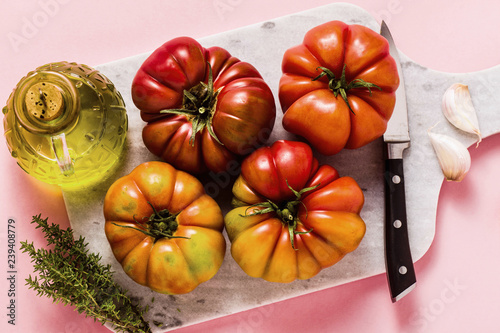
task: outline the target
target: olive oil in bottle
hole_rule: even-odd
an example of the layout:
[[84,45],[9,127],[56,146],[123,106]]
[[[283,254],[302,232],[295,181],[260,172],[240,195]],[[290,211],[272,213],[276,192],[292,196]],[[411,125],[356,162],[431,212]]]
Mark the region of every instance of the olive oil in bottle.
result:
[[64,188],[69,188],[96,183],[106,176],[110,169],[119,161],[125,143],[128,126],[128,120],[124,102],[119,92],[109,80],[100,72],[85,65],[66,62],[46,64],[27,74],[18,84],[10,96],[4,109],[4,133],[10,153],[17,161],[19,166],[29,174],[44,182],[60,185]]

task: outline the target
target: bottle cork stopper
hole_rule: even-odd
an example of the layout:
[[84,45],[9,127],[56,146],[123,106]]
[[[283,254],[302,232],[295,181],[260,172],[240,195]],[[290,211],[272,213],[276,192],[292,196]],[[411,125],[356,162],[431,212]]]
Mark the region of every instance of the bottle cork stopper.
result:
[[25,104],[27,109],[32,116],[40,120],[49,121],[58,117],[62,114],[64,107],[64,100],[61,92],[57,86],[48,82],[40,82],[33,85],[29,88],[25,97]]

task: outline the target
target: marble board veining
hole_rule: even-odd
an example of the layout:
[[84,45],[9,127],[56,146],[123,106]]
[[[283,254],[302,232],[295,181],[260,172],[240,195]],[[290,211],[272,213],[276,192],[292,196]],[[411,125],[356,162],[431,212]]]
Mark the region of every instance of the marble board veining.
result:
[[[95,67],[113,81],[125,99],[129,118],[129,130],[123,159],[107,180],[97,186],[80,191],[63,193],[70,222],[75,234],[84,236],[89,244],[90,250],[101,254],[103,262],[112,265],[117,282],[129,290],[131,295],[150,308],[146,318],[151,322],[158,321],[165,323],[161,329],[151,324],[154,332],[162,332],[197,323],[379,274],[385,273],[383,236],[384,211],[383,146],[381,139],[357,150],[346,150],[334,156],[326,157],[316,154],[321,163],[328,163],[337,168],[342,176],[351,176],[357,180],[365,194],[365,205],[361,214],[367,226],[367,232],[358,249],[348,255],[340,262],[308,280],[282,284],[272,283],[249,277],[243,272],[231,257],[229,240],[224,262],[215,277],[186,295],[162,295],[135,283],[126,275],[114,257],[104,234],[103,199],[110,184],[143,162],[157,160],[143,145],[141,134],[144,124],[130,97],[131,82],[138,69],[150,53],[146,53]],[[498,94],[493,93],[500,85],[500,66],[483,71],[466,74],[453,74],[434,71],[421,66],[400,52],[407,93],[410,128],[411,147],[405,151],[404,165],[410,244],[414,261],[420,259],[431,245],[434,236],[438,197],[443,177],[426,131],[435,125],[434,131],[450,135],[470,146],[476,141],[475,137],[457,130],[446,121],[441,111],[441,99],[444,92],[451,84],[459,82],[468,85],[477,111],[483,138],[500,131],[500,117],[496,112],[496,105],[500,105]],[[199,39],[203,47],[221,46],[237,57],[254,65],[260,72],[273,91],[277,106],[277,119],[269,143],[279,139],[295,140],[294,136],[283,130],[281,123],[282,115],[277,98],[282,56],[286,49],[301,42],[305,33],[314,26],[333,20],[364,25],[376,31],[380,29],[379,23],[365,10],[349,4],[336,3],[239,29]],[[215,197],[225,214],[230,209],[231,185],[227,177],[210,175],[202,178],[208,193]]]

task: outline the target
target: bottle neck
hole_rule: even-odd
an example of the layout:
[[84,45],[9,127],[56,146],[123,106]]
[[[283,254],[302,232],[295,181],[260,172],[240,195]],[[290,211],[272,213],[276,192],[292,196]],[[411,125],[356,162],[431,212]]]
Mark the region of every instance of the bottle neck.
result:
[[70,80],[58,72],[42,71],[27,76],[19,85],[15,93],[14,100],[14,111],[22,126],[28,131],[35,134],[48,135],[52,135],[64,132],[74,124],[77,118],[79,103],[79,98],[75,88]]

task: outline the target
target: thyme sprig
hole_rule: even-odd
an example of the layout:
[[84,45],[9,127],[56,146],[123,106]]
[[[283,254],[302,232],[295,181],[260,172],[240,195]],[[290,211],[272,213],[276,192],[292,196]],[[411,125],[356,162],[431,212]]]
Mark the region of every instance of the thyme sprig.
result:
[[36,229],[42,229],[48,246],[52,249],[40,248],[36,249],[32,243],[21,242],[21,251],[30,255],[35,272],[38,276],[29,276],[26,280],[27,286],[37,292],[37,296],[45,296],[53,299],[53,302],[74,306],[77,312],[93,318],[103,324],[112,324],[115,330],[119,332],[152,332],[149,325],[143,315],[149,310],[133,303],[127,294],[127,291],[114,281],[111,266],[100,263],[101,255],[89,253],[84,237],[74,238],[72,228],[61,230],[58,224],[48,224],[48,218],[43,219],[39,216],[33,216],[32,223],[37,224]]

